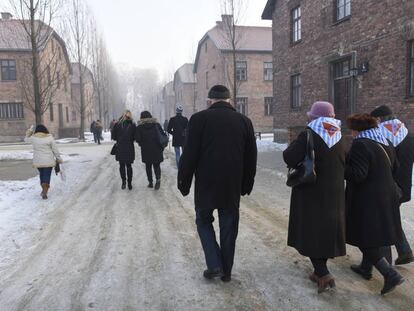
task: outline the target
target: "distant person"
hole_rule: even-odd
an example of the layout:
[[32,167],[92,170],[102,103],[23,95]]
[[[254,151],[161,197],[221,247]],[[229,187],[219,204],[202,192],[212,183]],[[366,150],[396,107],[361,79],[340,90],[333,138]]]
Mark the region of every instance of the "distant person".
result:
[[96,126],[96,122],[95,120],[93,121],[92,122],[90,126],[90,132],[93,134],[94,142],[97,143],[97,139]]
[[[147,111],[142,111],[136,132],[136,140],[141,148],[141,153],[142,161],[145,165],[148,182],[148,188],[154,188],[159,191],[161,183],[161,169],[160,165],[163,161],[163,148],[160,142],[160,135],[166,135],[160,125],[155,118],[152,117],[151,113]],[[154,187],[152,170],[154,170],[156,181]]]
[[95,123],[95,127],[96,137],[98,145],[102,144],[101,143],[102,138],[103,139],[102,135],[103,131],[103,126],[100,120],[97,120]]
[[314,271],[309,278],[318,285],[319,294],[330,287],[335,287],[335,280],[328,270],[327,263],[328,259],[346,255],[345,238],[345,206],[344,175],[346,148],[341,132],[341,121],[335,119],[335,113],[333,105],[327,102],[315,102],[308,113],[309,123],[306,130],[300,133],[296,140],[294,140],[284,152],[283,157],[289,168],[295,168],[304,160],[308,145],[308,133],[313,142],[313,148],[315,155],[315,160],[316,183],[304,184],[293,187],[291,197],[288,234],[288,245],[295,248],[302,255],[310,258]]
[[178,167],[181,155],[182,149],[185,143],[186,137],[186,130],[188,122],[188,119],[182,115],[183,111],[182,105],[176,108],[176,116],[172,117],[169,121],[168,126],[168,133],[173,136],[173,140],[172,144],[175,150],[176,159],[177,167]]
[[163,126],[164,131],[167,132],[168,132],[168,124],[169,124],[168,120],[165,120]]
[[127,110],[114,127],[112,133],[112,140],[116,140],[116,161],[118,161],[120,165],[120,174],[122,182],[121,189],[126,189],[126,184],[128,181],[128,189],[132,191],[132,183],[133,173],[132,164],[135,159],[135,150],[134,146],[135,136],[136,127],[133,121],[131,112]]
[[38,169],[40,178],[40,182],[42,190],[41,195],[42,199],[48,199],[48,192],[50,187],[51,175],[53,169],[56,165],[56,162],[63,163],[63,161],[54,139],[47,129],[44,125],[37,125],[34,131],[32,126],[26,133],[25,142],[33,144],[33,166]]
[[[210,107],[206,110],[197,113],[192,116],[188,128],[188,140],[179,164],[178,179],[178,188],[185,197],[189,194],[193,179],[195,175],[195,206],[197,230],[201,241],[205,256],[207,267],[203,274],[204,278],[211,279],[220,277],[223,282],[231,281],[235,250],[235,246],[238,233],[240,196],[249,195],[253,188],[256,171],[257,149],[253,126],[250,119],[239,113],[235,109],[230,103],[230,91],[224,86],[216,85],[208,93]],[[213,213],[216,208],[218,210],[220,231],[220,244],[217,243],[213,224],[214,220]]]
[[401,221],[399,205],[399,192],[393,176],[397,169],[397,163],[395,151],[378,128],[377,120],[368,114],[358,114],[350,116],[347,120],[348,127],[352,132],[354,140],[346,160],[345,176],[346,180],[346,240],[348,244],[358,247],[367,261],[379,271],[384,278],[384,285],[381,294],[383,295],[391,291],[405,280],[402,277],[385,258],[381,247],[394,245],[401,240]]

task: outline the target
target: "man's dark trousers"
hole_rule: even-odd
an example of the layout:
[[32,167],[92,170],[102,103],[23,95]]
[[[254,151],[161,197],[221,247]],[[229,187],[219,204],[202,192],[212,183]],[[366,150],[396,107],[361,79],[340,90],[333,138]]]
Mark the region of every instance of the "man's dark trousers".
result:
[[222,269],[224,275],[231,275],[234,259],[236,239],[237,239],[239,222],[239,209],[218,209],[220,234],[220,245],[218,245],[213,225],[214,220],[213,213],[214,210],[196,209],[196,221],[197,229],[202,245],[206,260],[208,270]]

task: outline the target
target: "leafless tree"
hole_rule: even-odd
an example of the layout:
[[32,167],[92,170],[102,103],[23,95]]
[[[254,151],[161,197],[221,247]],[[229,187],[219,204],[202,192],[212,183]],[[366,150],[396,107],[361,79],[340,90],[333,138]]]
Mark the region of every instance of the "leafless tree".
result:
[[[9,0],[10,5],[20,23],[29,42],[31,50],[31,58],[23,64],[20,81],[27,108],[34,112],[36,124],[41,124],[43,120],[43,115],[48,109],[61,83],[67,78],[60,74],[61,67],[59,67],[62,51],[60,48],[53,48],[46,53],[45,50],[51,39],[55,34],[58,38],[51,25],[55,20],[61,4],[61,0]],[[18,29],[14,29],[16,37],[20,37]]]

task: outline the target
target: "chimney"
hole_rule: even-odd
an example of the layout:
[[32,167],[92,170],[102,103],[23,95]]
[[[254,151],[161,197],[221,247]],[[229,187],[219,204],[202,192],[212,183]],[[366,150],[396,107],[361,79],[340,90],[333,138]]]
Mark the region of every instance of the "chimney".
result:
[[7,12],[1,12],[1,19],[4,20],[11,20],[13,16],[11,13]]
[[233,15],[222,15],[222,23],[228,27],[232,26],[233,22]]

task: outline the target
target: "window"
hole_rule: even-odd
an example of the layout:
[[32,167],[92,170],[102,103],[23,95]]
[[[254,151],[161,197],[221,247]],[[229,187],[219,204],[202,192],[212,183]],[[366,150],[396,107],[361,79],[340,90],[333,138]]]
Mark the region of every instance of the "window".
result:
[[302,75],[299,74],[291,76],[291,107],[294,108],[299,108],[301,105],[301,91],[302,93],[301,86],[301,76]]
[[273,114],[273,97],[265,97],[264,100],[264,115],[267,116],[272,116]]
[[66,119],[67,123],[71,122],[69,120],[69,109],[67,106],[65,110],[66,110]]
[[351,15],[351,0],[335,0],[336,2],[336,21],[339,21],[348,17]]
[[209,79],[209,74],[210,73],[206,72],[206,89],[209,89],[209,84],[208,77]]
[[236,80],[239,81],[246,81],[247,79],[247,62],[245,61],[237,61],[236,64]]
[[409,42],[409,93],[409,97],[414,97],[414,40]]
[[77,120],[77,116],[76,111],[73,110],[72,113],[72,121],[76,121]]
[[265,81],[269,81],[273,80],[273,63],[271,62],[265,62],[264,65],[264,79]]
[[4,81],[15,81],[16,79],[16,61],[14,60],[1,60],[1,79]]
[[248,98],[246,97],[238,97],[236,100],[236,110],[242,114],[247,116],[248,114]]
[[294,8],[291,12],[292,28],[291,26],[292,35],[291,39],[293,43],[299,42],[301,39],[301,9],[299,5],[298,7]]
[[334,66],[334,79],[346,77],[350,76],[351,61],[352,60],[348,58],[335,63]]
[[50,121],[53,122],[54,120],[54,110],[53,103],[50,103],[49,106],[50,117]]
[[23,103],[0,103],[0,120],[13,120],[24,119]]

